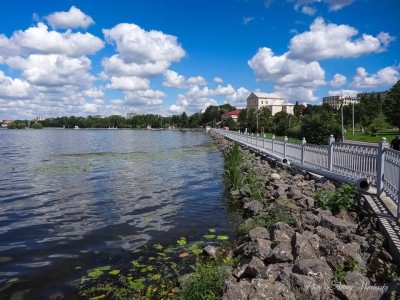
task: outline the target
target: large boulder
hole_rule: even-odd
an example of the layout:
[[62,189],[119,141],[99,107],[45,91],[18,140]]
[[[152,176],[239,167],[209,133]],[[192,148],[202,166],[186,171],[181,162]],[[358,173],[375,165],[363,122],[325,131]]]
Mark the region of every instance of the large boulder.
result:
[[250,258],[254,256],[257,257],[262,260],[265,260],[267,256],[268,256],[272,249],[271,248],[272,242],[269,240],[258,238],[252,241],[248,242],[247,242],[237,247],[235,251],[237,255],[240,255],[246,258]]
[[332,270],[323,258],[318,259],[314,258],[312,259],[302,259],[295,262],[293,268],[293,272],[296,273],[314,278],[317,284],[322,285],[330,285],[333,277],[333,273]]
[[318,258],[319,254],[320,237],[310,231],[305,231],[301,234],[296,232],[293,238],[294,254],[295,252],[296,259],[300,260],[301,259],[311,259]]
[[243,205],[244,215],[246,217],[251,217],[260,214],[260,212],[262,212],[264,208],[264,205],[260,202],[256,200],[254,200],[249,202],[248,202]]
[[336,233],[343,233],[348,232],[355,233],[357,229],[357,225],[336,217],[325,214],[321,215],[321,220],[320,225],[329,229]]

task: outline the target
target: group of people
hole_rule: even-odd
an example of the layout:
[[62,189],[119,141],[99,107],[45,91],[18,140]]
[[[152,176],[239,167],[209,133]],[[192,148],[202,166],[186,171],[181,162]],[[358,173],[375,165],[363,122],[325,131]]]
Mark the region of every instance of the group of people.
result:
[[394,139],[392,140],[390,144],[390,148],[392,148],[392,149],[400,151],[400,140],[399,135],[396,135]]

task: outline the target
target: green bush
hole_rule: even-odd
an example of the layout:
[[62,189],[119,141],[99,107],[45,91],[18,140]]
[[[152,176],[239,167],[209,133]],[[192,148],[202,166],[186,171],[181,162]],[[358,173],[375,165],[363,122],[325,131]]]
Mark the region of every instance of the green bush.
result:
[[313,194],[313,196],[316,201],[318,206],[326,210],[330,210],[333,212],[337,212],[342,209],[347,211],[352,210],[354,205],[352,201],[357,194],[357,189],[355,185],[351,184],[342,184],[335,192],[331,189],[323,189],[318,192]]
[[43,125],[40,123],[35,123],[33,124],[32,124],[31,128],[36,129],[43,129]]
[[257,215],[251,218],[245,220],[239,227],[238,231],[242,234],[246,234],[252,229],[258,227],[263,227],[269,230],[274,223],[281,222],[291,225],[292,224],[292,220],[288,214],[284,211],[280,210],[276,207],[272,207],[266,214],[261,215]]
[[223,264],[218,264],[217,262],[209,263],[203,263],[197,262],[193,268],[194,272],[191,278],[182,288],[179,293],[178,299],[185,300],[214,300],[218,299],[222,296],[223,292],[224,279],[228,277],[227,266]]

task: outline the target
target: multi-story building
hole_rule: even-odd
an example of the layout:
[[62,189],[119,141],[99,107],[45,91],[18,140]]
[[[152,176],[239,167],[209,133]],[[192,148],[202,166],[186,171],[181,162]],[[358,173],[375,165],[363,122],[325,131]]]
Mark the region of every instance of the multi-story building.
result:
[[375,99],[380,100],[382,102],[384,101],[386,97],[387,91],[383,91],[385,92],[366,92],[357,94],[357,97],[360,101],[362,98],[371,97]]
[[137,113],[127,113],[127,119],[130,119],[137,115]]
[[333,108],[338,109],[343,105],[345,106],[346,105],[359,103],[359,99],[357,97],[345,96],[341,95],[337,95],[335,96],[331,96],[323,97],[323,104],[327,103],[328,104],[333,107]]
[[284,104],[284,99],[274,94],[265,93],[259,92],[252,92],[247,99],[247,109],[253,109],[258,110],[263,107],[267,107],[270,110],[272,115],[274,115],[280,111],[284,111],[290,114],[294,115],[294,105],[288,104]]
[[221,116],[221,120],[223,121],[228,119],[231,118],[235,122],[237,122],[240,112],[240,111],[241,110],[237,109],[226,113]]

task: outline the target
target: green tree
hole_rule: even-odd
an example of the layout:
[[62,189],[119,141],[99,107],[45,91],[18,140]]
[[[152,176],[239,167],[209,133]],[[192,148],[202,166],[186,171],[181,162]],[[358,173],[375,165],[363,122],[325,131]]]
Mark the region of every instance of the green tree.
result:
[[186,113],[187,112],[183,112],[180,117],[180,124],[179,124],[180,126],[178,127],[187,128],[189,123],[189,119]]
[[43,129],[43,125],[40,123],[38,122],[33,124],[32,123],[31,128],[36,129]]
[[260,131],[263,132],[271,132],[272,130],[272,115],[270,110],[266,107],[262,107],[259,112],[259,122],[258,120]]
[[111,127],[120,128],[125,128],[126,126],[126,119],[124,117],[117,115],[113,115],[109,117],[110,122],[111,126]]
[[389,123],[393,125],[398,127],[400,133],[400,79],[388,92],[385,99],[384,104],[384,113]]
[[257,114],[259,112],[252,108],[247,111],[247,120],[248,130],[250,133],[254,133],[257,132],[258,118]]
[[189,127],[191,128],[195,128],[200,126],[201,125],[202,115],[199,113],[195,113],[189,117]]
[[302,104],[299,104],[297,100],[294,106],[294,115],[298,118],[299,118],[303,115],[306,108],[306,106]]
[[215,123],[220,121],[220,111],[219,106],[208,106],[203,115],[203,121],[202,119],[203,124],[210,125],[215,125]]
[[272,119],[273,123],[273,132],[278,135],[285,136],[286,136],[288,131],[290,127],[290,116],[287,112],[283,111],[279,111],[281,112],[276,113]]
[[229,118],[223,121],[223,126],[225,126],[229,128],[231,130],[236,131],[240,129],[239,125],[238,123],[234,121],[232,117],[229,117]]
[[220,105],[219,108],[220,115],[234,110],[237,109],[228,103],[226,104]]
[[332,133],[336,140],[339,140],[341,136],[341,126],[333,114],[327,111],[320,112],[316,112],[305,116],[302,121],[300,133],[302,137],[304,137],[308,143],[319,144],[327,144],[329,137]]

